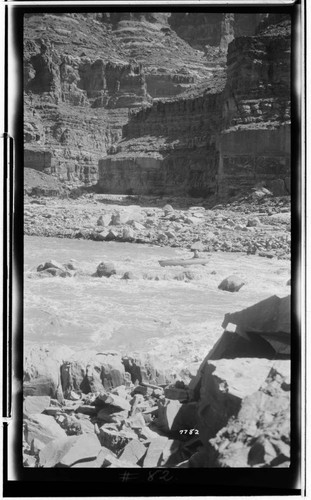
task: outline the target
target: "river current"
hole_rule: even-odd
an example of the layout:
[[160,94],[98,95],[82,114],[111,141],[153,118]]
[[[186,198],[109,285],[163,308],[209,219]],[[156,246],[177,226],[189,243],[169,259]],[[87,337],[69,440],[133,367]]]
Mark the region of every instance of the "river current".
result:
[[[178,274],[185,270],[180,267],[161,268],[157,260],[173,258],[191,258],[190,250],[125,243],[33,237],[26,236],[24,242],[24,338],[26,342],[53,342],[81,348],[131,350],[148,351],[151,339],[186,337],[199,334],[210,344],[222,334],[221,324],[225,313],[237,311],[275,294],[281,296],[289,294],[289,288],[286,283],[290,276],[290,262],[232,253],[212,253],[207,256],[209,260],[208,265],[191,267],[191,271],[196,279],[188,282],[173,279]],[[29,270],[35,270],[38,265],[50,259],[63,263],[75,258],[80,268],[89,275],[69,278],[29,278]],[[234,272],[247,281],[237,294],[218,290],[219,282]],[[110,278],[95,278],[91,276],[101,260],[115,263],[117,275]],[[134,280],[120,280],[125,271],[131,271],[139,277]]]

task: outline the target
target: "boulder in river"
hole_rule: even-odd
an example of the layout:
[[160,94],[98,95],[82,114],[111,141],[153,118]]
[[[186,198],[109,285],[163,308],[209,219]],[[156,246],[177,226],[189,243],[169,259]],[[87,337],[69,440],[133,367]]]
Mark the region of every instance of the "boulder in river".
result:
[[63,265],[52,259],[53,260],[48,261],[43,264],[40,264],[37,268],[37,270],[38,272],[47,270],[48,269],[58,269],[64,271],[65,271],[65,269]]
[[117,273],[114,265],[113,263],[109,263],[101,262],[97,267],[97,269],[95,275],[97,277],[108,277],[108,278]]
[[122,277],[122,279],[127,280],[131,280],[135,279],[135,276],[133,272],[131,271],[126,271]]
[[239,276],[235,275],[230,275],[230,276],[226,278],[219,284],[218,289],[231,292],[236,292],[240,290],[241,288],[245,283]]

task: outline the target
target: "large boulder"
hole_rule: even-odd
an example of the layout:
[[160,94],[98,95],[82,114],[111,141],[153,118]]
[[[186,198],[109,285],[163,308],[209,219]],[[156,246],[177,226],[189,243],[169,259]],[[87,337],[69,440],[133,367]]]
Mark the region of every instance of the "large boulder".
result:
[[214,466],[219,467],[237,467],[241,468],[252,467],[288,467],[290,459],[290,431],[291,427],[290,420],[290,360],[276,361],[271,368],[265,381],[257,391],[245,397],[242,402],[241,407],[236,417],[229,420],[226,426],[220,430],[210,442],[215,451]]
[[110,390],[123,384],[126,379],[124,367],[120,353],[108,351],[101,353],[97,353],[94,351],[87,351],[74,354],[64,362],[61,369],[62,377],[62,385],[64,393],[68,394],[71,390],[78,391],[85,393],[94,392],[101,392],[103,389]]
[[40,467],[48,468],[57,466],[60,467],[72,467],[74,464],[82,462],[86,468],[88,466],[88,462],[97,458],[102,448],[100,442],[95,434],[85,434],[78,436],[71,436],[60,438],[49,443],[40,451],[39,458]]
[[107,263],[101,262],[97,267],[97,269],[95,275],[97,277],[106,277],[108,278],[116,274],[116,270],[114,264],[112,263]]
[[238,312],[226,314],[222,325],[225,329],[230,324],[236,325],[236,333],[251,341],[256,335],[261,337],[268,342],[277,354],[289,357],[290,351],[291,310],[290,295],[283,298],[274,295],[250,307]]
[[103,214],[98,218],[97,223],[98,226],[102,226],[106,227],[110,224],[111,220],[111,215],[107,214]]
[[125,372],[120,353],[112,352],[106,352],[98,354],[87,363],[86,370],[86,376],[92,392],[99,390],[103,387],[107,390],[110,390],[125,383]]
[[29,415],[25,421],[25,430],[24,432],[26,441],[30,446],[34,439],[35,439],[45,444],[57,438],[61,438],[66,436],[65,432],[52,416],[46,415],[40,413],[38,414],[33,414]]
[[190,384],[191,393],[193,398],[198,400],[198,427],[200,434],[200,439],[205,446],[208,447],[209,439],[215,436],[218,431],[227,424],[230,417],[237,415],[240,409],[242,400],[260,388],[264,383],[275,362],[274,360],[268,360],[264,358],[237,358],[231,359],[207,360],[203,362],[198,375]]
[[231,292],[236,292],[240,290],[240,288],[246,283],[238,276],[234,275],[230,275],[230,276],[226,278],[219,284],[218,289]]
[[49,408],[51,398],[48,396],[27,396],[24,401],[23,406],[23,411],[24,415],[37,414],[42,413],[48,406]]
[[45,264],[40,264],[37,268],[37,270],[38,272],[47,270],[48,269],[56,269],[60,270],[65,271],[65,267],[61,264],[54,260],[51,260],[44,263]]
[[66,358],[72,355],[73,351],[65,346],[55,347],[33,345],[31,346],[25,346],[24,361],[24,367],[23,390],[24,396],[48,396],[55,397],[57,392],[57,388],[60,387],[60,368]]
[[149,384],[164,385],[175,380],[175,374],[174,367],[168,368],[166,364],[161,359],[156,356],[150,355],[146,353],[142,353],[125,356],[122,359],[126,371],[131,375],[131,379],[134,384],[137,381],[144,384]]
[[129,221],[133,221],[140,222],[144,219],[144,215],[141,210],[139,206],[130,206],[125,208],[121,211],[116,211],[111,217],[110,225],[120,225],[128,223]]

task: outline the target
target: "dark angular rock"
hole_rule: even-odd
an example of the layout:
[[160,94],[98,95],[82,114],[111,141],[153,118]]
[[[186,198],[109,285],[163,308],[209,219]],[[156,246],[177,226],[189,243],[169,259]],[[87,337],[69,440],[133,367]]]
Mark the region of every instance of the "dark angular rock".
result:
[[236,332],[250,340],[255,333],[260,336],[271,345],[275,352],[285,356],[290,354],[290,330],[291,326],[290,309],[290,296],[282,298],[276,296],[272,296],[246,309],[234,313],[226,314],[222,325],[225,329],[229,323],[236,325]]

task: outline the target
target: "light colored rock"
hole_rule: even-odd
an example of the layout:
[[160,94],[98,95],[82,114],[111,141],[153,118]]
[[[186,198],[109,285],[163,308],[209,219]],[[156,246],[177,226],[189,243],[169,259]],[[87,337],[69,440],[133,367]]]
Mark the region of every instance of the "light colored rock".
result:
[[197,225],[201,223],[201,218],[191,216],[187,216],[184,218],[184,222],[188,224],[195,225]]
[[122,235],[123,239],[127,240],[128,241],[133,241],[135,239],[136,235],[134,230],[130,227],[127,227],[123,228],[123,233]]
[[41,396],[45,395],[55,397],[57,389],[60,383],[60,367],[65,359],[73,354],[72,350],[66,346],[56,347],[32,345],[28,347],[26,344],[24,354],[24,369],[23,390],[24,396]]
[[111,215],[107,214],[104,214],[99,217],[97,221],[97,225],[100,226],[106,227],[110,224],[111,220]]
[[101,449],[101,445],[96,435],[94,434],[84,434],[80,436],[79,435],[77,440],[73,443],[69,450],[63,455],[60,461],[61,464],[68,467],[79,461],[84,460],[95,459],[98,455]]
[[191,247],[191,250],[194,251],[196,250],[200,252],[204,251],[204,244],[200,241],[196,241],[198,242],[193,243]]
[[45,409],[45,408],[49,406],[51,398],[48,396],[27,396],[24,401],[23,406],[23,410],[24,414],[33,414],[42,413]]
[[32,414],[28,416],[25,422],[25,437],[28,444],[32,444],[31,443],[33,439],[37,439],[43,443],[47,443],[57,438],[66,436],[65,432],[55,420],[52,416],[41,414]]
[[158,428],[165,432],[169,432],[176,429],[176,425],[175,420],[179,411],[180,411],[182,405],[179,401],[175,400],[165,400],[164,402],[160,401],[158,403],[158,416],[156,422]]
[[223,280],[218,287],[221,290],[232,292],[236,292],[240,290],[241,288],[245,283],[239,276],[235,275],[230,275],[230,276]]
[[62,458],[70,449],[78,439],[78,436],[69,436],[65,436],[54,440],[49,443],[40,451],[39,456],[39,463],[41,467],[49,468],[53,467],[60,462]]
[[138,222],[142,221],[144,217],[142,212],[141,211],[140,207],[128,207],[126,208],[125,208],[121,211],[116,211],[116,213],[112,215],[110,225],[120,225],[125,224],[130,221],[132,220]]
[[131,221],[132,226],[135,230],[140,231],[141,231],[145,230],[145,226],[139,222],[138,222],[134,220],[135,221]]
[[165,233],[168,238],[171,239],[176,237],[175,233],[171,231],[166,231],[166,233]]
[[112,453],[112,451],[104,447],[101,447],[101,449],[99,453],[96,458],[96,459],[76,463],[71,466],[73,468],[101,468],[110,466],[116,460],[117,460],[116,456]]
[[164,214],[165,216],[170,215],[174,213],[174,210],[172,206],[168,204],[166,204],[163,208]]
[[198,411],[198,424],[200,439],[203,444],[207,444],[209,439],[217,433],[219,429],[226,425],[230,417],[237,414],[242,400],[256,391],[262,386],[268,375],[275,361],[262,358],[237,358],[231,359],[205,360],[201,369],[199,402]]
[[265,381],[259,389],[243,399],[240,409],[236,417],[231,419],[217,434],[215,438],[210,439],[210,444],[217,452],[217,460],[214,466],[227,467],[244,467],[282,466],[287,467],[286,463],[290,457],[290,434],[291,430],[290,415],[290,392],[287,382],[290,370],[290,360],[278,360],[273,365]]
[[153,468],[158,466],[161,460],[163,453],[163,451],[167,443],[168,439],[167,437],[163,436],[159,436],[159,437],[151,441],[144,460],[143,465],[144,467],[149,468]]
[[135,415],[131,416],[128,420],[128,422],[131,428],[134,429],[143,429],[145,426],[145,420],[142,414],[143,413],[136,413]]
[[141,353],[137,354],[125,356],[122,358],[124,365],[126,371],[131,374],[133,384],[137,379],[140,384],[143,383],[161,385],[171,382],[175,379],[174,374],[174,367],[170,370],[166,364],[158,356],[150,355],[147,353]]
[[135,464],[142,458],[145,454],[147,450],[146,448],[140,441],[136,440],[131,440],[125,447],[123,451],[120,456],[120,460]]

